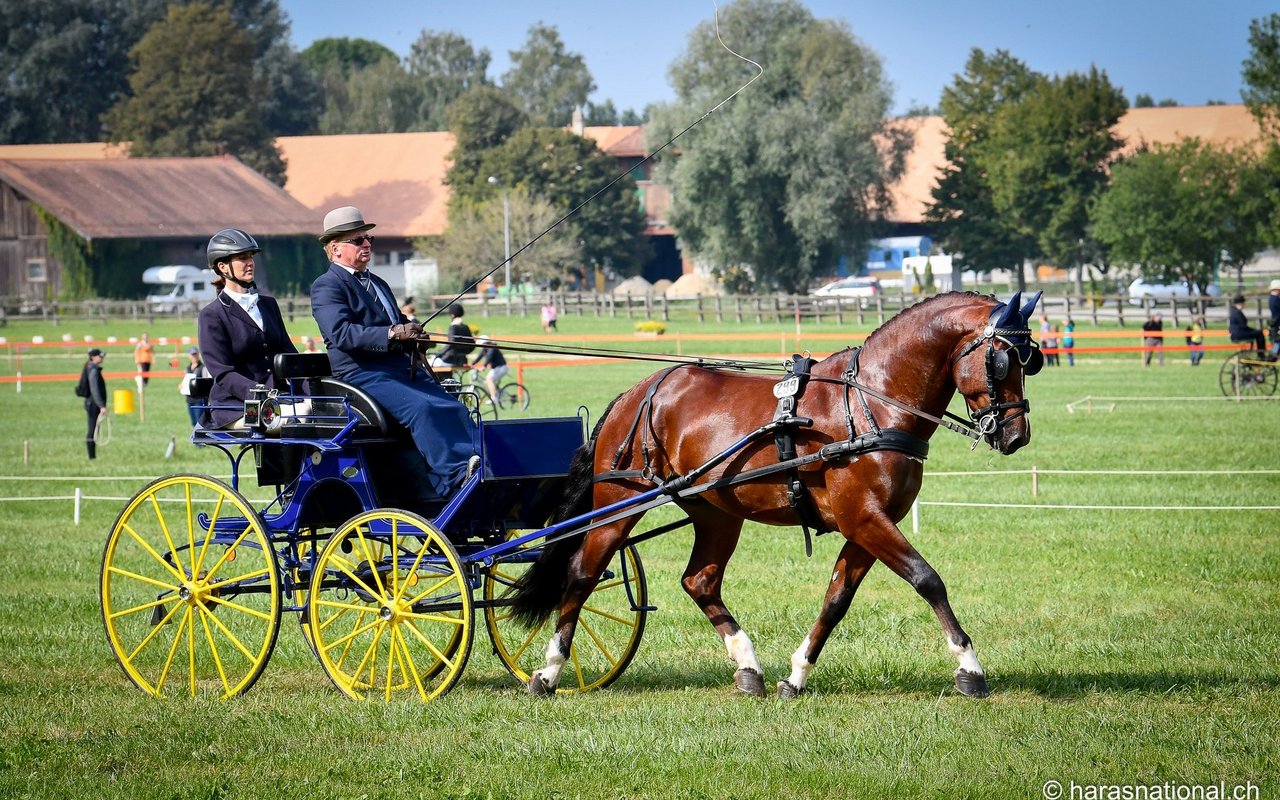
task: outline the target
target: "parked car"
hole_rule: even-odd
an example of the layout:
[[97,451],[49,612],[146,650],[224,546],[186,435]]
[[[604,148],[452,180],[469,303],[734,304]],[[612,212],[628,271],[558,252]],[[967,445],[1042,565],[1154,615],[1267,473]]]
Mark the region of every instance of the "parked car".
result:
[[880,294],[882,290],[879,282],[876,278],[868,277],[848,277],[827,284],[813,291],[813,296],[824,298],[842,297],[859,298],[860,305],[866,307],[871,299]]
[[[1187,282],[1180,282],[1172,284],[1151,283],[1140,276],[1132,282],[1129,287],[1130,304],[1142,306],[1144,299],[1159,300],[1168,300],[1172,299],[1185,300],[1201,296],[1199,292],[1193,294]],[[1222,294],[1220,287],[1211,284],[1204,291],[1204,295],[1214,299],[1220,298]]]

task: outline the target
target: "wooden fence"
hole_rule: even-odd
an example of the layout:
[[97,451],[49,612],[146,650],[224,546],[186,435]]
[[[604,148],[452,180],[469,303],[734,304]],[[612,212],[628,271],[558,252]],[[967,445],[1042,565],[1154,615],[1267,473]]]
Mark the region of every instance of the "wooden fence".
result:
[[[561,317],[586,316],[669,321],[673,316],[700,321],[774,323],[794,322],[879,325],[907,306],[920,302],[925,296],[884,294],[868,299],[793,295],[738,295],[673,299],[660,295],[616,295],[592,292],[559,292],[516,296],[512,299],[470,295],[464,298],[470,317],[538,317],[542,305],[551,299]],[[1159,312],[1177,327],[1203,308],[1207,319],[1226,319],[1226,303],[1219,298],[1205,308],[1208,298],[1148,301],[1143,306],[1132,305],[1127,296],[1086,296],[1057,295],[1045,297],[1037,311],[1057,320],[1071,317],[1077,322],[1139,324],[1151,313]],[[36,320],[56,326],[68,321],[106,324],[123,320],[149,324],[158,319],[194,321],[201,304],[193,302],[162,313],[143,300],[91,300],[75,302],[32,302],[0,301],[0,328],[12,320]],[[286,322],[311,318],[309,297],[279,298]],[[1250,318],[1264,327],[1269,314],[1262,295],[1251,298]],[[428,316],[429,301],[442,305],[453,298],[446,296],[416,299],[421,319]]]

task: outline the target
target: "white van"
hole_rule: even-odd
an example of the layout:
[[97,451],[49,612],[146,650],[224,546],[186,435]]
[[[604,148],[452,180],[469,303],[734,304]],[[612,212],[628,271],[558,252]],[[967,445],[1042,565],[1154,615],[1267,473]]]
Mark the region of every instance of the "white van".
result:
[[180,308],[198,309],[216,296],[217,292],[210,282],[214,279],[214,271],[190,265],[168,265],[147,268],[143,274],[143,283],[156,287],[149,292],[146,299],[157,312],[171,312]]

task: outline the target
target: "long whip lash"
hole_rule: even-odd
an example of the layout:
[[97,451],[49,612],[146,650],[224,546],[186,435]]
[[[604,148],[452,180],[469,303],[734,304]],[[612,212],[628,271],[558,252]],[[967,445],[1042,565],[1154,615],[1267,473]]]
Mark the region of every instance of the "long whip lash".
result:
[[[749,368],[762,369],[762,364],[695,357],[662,356],[624,351],[577,347],[548,346],[511,340],[504,343],[506,348],[514,351],[555,353],[620,358],[632,360],[650,360],[709,365],[743,369]],[[440,315],[447,308],[474,290],[477,286],[571,217],[634,170],[634,166],[622,172],[505,259],[469,285],[420,324],[424,326]],[[721,36],[718,15],[718,4],[712,0],[717,40],[726,51],[756,68],[756,74],[734,91],[658,148],[644,157],[635,167],[651,160],[686,133],[701,123],[739,94],[764,73],[763,66],[729,48]],[[432,341],[428,335],[422,341]]]

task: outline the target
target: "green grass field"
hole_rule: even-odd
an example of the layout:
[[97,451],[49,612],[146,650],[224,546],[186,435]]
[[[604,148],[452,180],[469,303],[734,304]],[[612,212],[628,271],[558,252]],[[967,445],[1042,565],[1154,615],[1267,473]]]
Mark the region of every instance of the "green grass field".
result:
[[[0,794],[5,797],[237,798],[561,797],[770,798],[924,796],[1038,798],[1046,781],[1083,785],[1252,785],[1274,797],[1280,760],[1280,514],[1244,507],[1280,505],[1279,403],[1223,401],[1217,383],[1218,353],[1196,370],[1172,353],[1163,368],[1140,369],[1136,356],[1079,359],[1076,368],[1049,368],[1030,382],[1034,441],[1012,457],[970,450],[964,438],[939,431],[926,470],[918,534],[906,533],[938,571],[990,677],[992,696],[966,699],[952,688],[953,661],[928,606],[886,568],[874,568],[796,702],[736,697],[724,648],[678,584],[692,537],[680,530],[641,545],[655,612],[634,662],[612,689],[543,701],[524,695],[493,656],[481,628],[466,675],[450,694],[431,703],[353,703],[333,690],[291,619],[285,619],[273,660],[251,693],[229,701],[152,700],[128,683],[107,646],[98,607],[97,578],[106,535],[125,499],[153,477],[189,470],[227,477],[225,458],[192,447],[176,379],[153,379],[145,418],[117,416],[95,462],[84,458],[84,414],[69,382],[0,384]],[[808,560],[799,529],[748,528],[726,579],[726,599],[756,644],[769,686],[786,675],[790,655],[813,622],[839,543],[834,535],[819,537]],[[594,412],[657,365],[622,364],[526,369],[535,414],[570,414],[583,403]],[[75,373],[84,357],[78,345],[64,354],[24,358],[24,375]],[[676,321],[668,333],[794,332],[794,328]],[[629,333],[627,321],[564,318],[564,333]],[[757,352],[760,343],[698,342],[683,351]],[[497,336],[534,333],[532,320],[484,324]],[[1203,474],[1055,474],[1051,470],[1207,471]],[[3,329],[9,339],[66,332],[22,323]],[[1023,505],[1143,506],[1138,510],[1013,507]],[[132,368],[123,347],[108,359],[107,372]],[[72,494],[78,486],[88,498],[77,527],[71,499]],[[1109,399],[1069,414],[1066,404],[1089,395]],[[72,330],[125,338],[141,328]],[[189,334],[190,322],[151,336]],[[660,511],[645,520],[653,525],[675,518]],[[988,503],[993,507],[947,506],[930,502]],[[1042,471],[1032,498],[1030,468]]]

